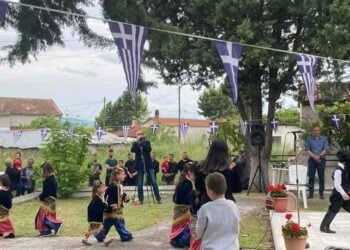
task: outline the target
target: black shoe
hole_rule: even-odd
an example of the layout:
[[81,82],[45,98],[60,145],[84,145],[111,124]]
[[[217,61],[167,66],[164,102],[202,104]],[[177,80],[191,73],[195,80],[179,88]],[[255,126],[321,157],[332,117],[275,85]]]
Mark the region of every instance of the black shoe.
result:
[[313,195],[310,194],[307,198],[309,199],[313,199],[314,198]]
[[324,195],[322,194],[321,193],[319,198],[321,199],[325,199]]
[[320,227],[320,231],[326,233],[336,233],[336,232],[330,229],[330,225],[334,218],[335,218],[336,214],[337,213],[333,213],[328,211],[323,219],[321,224]]
[[159,200],[161,199],[157,200],[157,204],[162,204],[161,200]]
[[4,237],[4,239],[10,239],[15,238],[15,235],[12,233],[10,233],[10,234]]

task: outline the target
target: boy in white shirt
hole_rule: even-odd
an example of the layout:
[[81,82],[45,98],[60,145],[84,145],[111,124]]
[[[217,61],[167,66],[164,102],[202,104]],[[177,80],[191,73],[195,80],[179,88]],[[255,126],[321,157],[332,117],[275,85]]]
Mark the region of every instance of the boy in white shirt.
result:
[[211,201],[202,206],[198,212],[198,218],[196,226],[196,233],[198,237],[202,238],[201,250],[223,250],[221,249],[239,250],[239,240],[238,242],[240,216],[239,211],[236,205],[233,201],[225,199],[225,193],[227,186],[225,178],[221,173],[212,173],[207,176],[205,180],[207,193]]

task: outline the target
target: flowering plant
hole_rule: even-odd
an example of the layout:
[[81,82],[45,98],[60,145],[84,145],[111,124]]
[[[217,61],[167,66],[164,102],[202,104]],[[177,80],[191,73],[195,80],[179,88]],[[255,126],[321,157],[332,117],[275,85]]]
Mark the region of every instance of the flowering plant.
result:
[[271,185],[271,184],[267,186],[267,188],[270,193],[271,197],[276,198],[287,197],[287,193],[285,191],[286,189],[284,184]]
[[295,223],[292,219],[291,221],[292,215],[293,214],[288,213],[284,216],[287,220],[286,224],[284,225],[282,225],[282,232],[284,236],[288,236],[294,238],[298,238],[302,236],[307,236],[308,234],[307,228],[299,226],[299,224]]

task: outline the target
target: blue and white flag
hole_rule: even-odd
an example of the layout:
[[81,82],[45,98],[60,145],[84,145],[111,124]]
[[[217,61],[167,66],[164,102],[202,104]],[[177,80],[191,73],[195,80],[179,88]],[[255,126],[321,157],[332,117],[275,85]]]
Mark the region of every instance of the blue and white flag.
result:
[[14,144],[18,144],[17,143],[20,139],[22,135],[22,131],[14,131],[13,134]]
[[213,122],[209,122],[210,133],[211,135],[215,135],[215,134],[217,131],[219,126],[217,125],[215,121],[211,121]]
[[148,34],[148,29],[144,27],[124,23],[116,22],[109,22],[109,27],[119,52],[124,69],[125,74],[128,85],[128,89],[134,102],[135,100],[138,83],[140,72],[140,67],[142,55],[142,51]]
[[74,128],[73,127],[69,127],[67,133],[69,137],[72,137],[74,134]]
[[44,141],[48,134],[49,134],[50,130],[49,128],[43,128],[40,130],[41,136],[42,141]]
[[301,54],[297,54],[295,58],[297,63],[298,68],[298,72],[299,72],[305,85],[306,90],[310,105],[310,106],[315,113],[314,106],[314,101],[315,97],[314,96],[316,88],[316,79],[315,79],[317,64],[317,58],[314,56]]
[[248,126],[248,122],[245,120],[240,120],[240,124],[243,136],[245,136],[247,131]]
[[5,18],[7,10],[8,4],[8,2],[6,2],[0,1],[0,27],[4,25]]
[[270,123],[271,123],[271,126],[274,132],[276,133],[278,128],[278,123],[279,123],[276,119],[275,121],[275,117]]
[[155,124],[152,124],[150,127],[152,134],[155,134],[159,128],[159,125]]
[[189,124],[187,123],[184,123],[180,124],[180,130],[183,137],[184,139],[187,135],[187,133],[189,128]]
[[241,54],[242,46],[239,44],[234,44],[230,42],[215,42],[215,45],[224,65],[231,87],[232,99],[233,103],[237,103],[238,93],[238,86],[237,82],[238,70],[238,61]]
[[101,141],[102,137],[102,136],[104,133],[104,131],[100,128],[102,127],[98,127],[97,131],[96,129],[96,134],[98,141]]
[[333,115],[331,119],[335,126],[339,131],[340,128],[340,119],[337,115]]
[[127,138],[129,133],[130,127],[131,126],[122,126],[123,136],[126,141]]

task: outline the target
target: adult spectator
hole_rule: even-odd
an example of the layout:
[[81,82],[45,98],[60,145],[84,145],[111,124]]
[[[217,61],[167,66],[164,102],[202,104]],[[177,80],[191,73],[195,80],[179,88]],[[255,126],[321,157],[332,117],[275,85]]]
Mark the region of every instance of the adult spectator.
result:
[[100,176],[102,172],[102,166],[98,161],[98,157],[96,153],[94,153],[92,157],[92,161],[88,164],[89,174],[89,186],[92,187],[94,182],[95,181],[100,181]]
[[305,149],[309,155],[308,164],[309,186],[309,199],[313,198],[314,192],[314,181],[316,170],[318,175],[319,181],[319,198],[324,200],[324,175],[325,171],[326,155],[328,148],[328,141],[326,137],[321,135],[321,129],[319,125],[315,125],[312,132],[312,136],[308,138],[305,144]]
[[107,186],[108,186],[110,181],[110,177],[112,173],[113,169],[114,170],[118,163],[117,159],[114,158],[113,153],[114,155],[113,149],[109,149],[109,153],[108,158],[105,162],[106,171],[105,184]]
[[157,175],[159,172],[159,165],[160,165],[159,161],[156,160],[156,154],[153,152],[151,152],[151,158],[153,163],[154,169],[155,179],[157,183]]
[[143,190],[144,176],[146,173],[149,177],[150,183],[152,185],[154,194],[158,203],[161,203],[161,198],[159,192],[158,186],[155,180],[154,176],[154,166],[151,159],[150,154],[152,150],[150,141],[145,138],[143,133],[140,129],[136,134],[137,136],[136,141],[132,145],[131,152],[135,153],[135,168],[138,173],[137,176],[138,195],[139,201],[138,205],[142,204],[144,199]]
[[31,156],[27,161],[27,166],[22,169],[21,173],[21,177],[22,187],[21,194],[24,195],[26,191],[29,194],[34,192],[35,187],[34,170],[34,160]]
[[136,181],[138,172],[136,171],[135,166],[135,162],[132,153],[128,153],[128,159],[125,163],[125,168],[127,176],[126,177],[126,185],[129,186],[136,186]]
[[182,155],[182,159],[177,163],[178,169],[181,173],[183,171],[185,164],[187,164],[189,162],[193,162],[189,157],[187,152],[183,152]]
[[221,140],[214,140],[211,144],[206,158],[200,162],[197,168],[197,172],[195,175],[195,183],[196,195],[194,207],[198,209],[204,204],[210,200],[206,192],[205,181],[206,176],[212,173],[217,172],[223,174],[226,180],[227,188],[225,194],[225,198],[231,200],[235,201],[232,189],[234,182],[232,178],[232,172],[235,166],[235,163],[231,162],[229,155],[228,147],[225,141]]
[[21,190],[20,180],[21,176],[21,171],[15,168],[14,169],[13,162],[11,159],[7,159],[5,162],[5,168],[6,166],[5,174],[9,177],[11,185],[10,186],[11,193],[14,192],[16,192],[16,196],[20,196]]
[[167,185],[174,185],[174,180],[177,173],[178,168],[177,164],[174,160],[174,156],[171,152],[168,156],[168,170],[165,172],[163,172],[165,183]]

